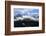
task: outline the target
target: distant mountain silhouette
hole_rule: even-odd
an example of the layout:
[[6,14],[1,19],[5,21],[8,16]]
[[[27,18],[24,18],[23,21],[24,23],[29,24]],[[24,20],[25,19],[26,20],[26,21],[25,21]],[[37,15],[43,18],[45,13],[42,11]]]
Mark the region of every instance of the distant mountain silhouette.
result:
[[29,16],[24,16],[18,15],[20,16],[14,17],[15,22],[16,21],[26,19],[35,20],[33,21],[38,21],[39,19],[39,15],[35,15]]
[[39,19],[38,18],[40,17],[36,16],[37,17],[33,16],[32,17],[30,16],[25,16],[21,17],[16,17],[14,20],[14,27],[35,27],[39,26]]

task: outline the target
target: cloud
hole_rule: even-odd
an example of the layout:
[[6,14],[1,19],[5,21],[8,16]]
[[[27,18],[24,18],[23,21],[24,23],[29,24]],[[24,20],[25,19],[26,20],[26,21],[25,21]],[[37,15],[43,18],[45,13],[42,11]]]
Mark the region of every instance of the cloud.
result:
[[25,16],[25,15],[30,16],[35,14],[39,14],[39,9],[35,9],[23,8],[15,8],[14,11],[14,16],[20,16],[18,15]]

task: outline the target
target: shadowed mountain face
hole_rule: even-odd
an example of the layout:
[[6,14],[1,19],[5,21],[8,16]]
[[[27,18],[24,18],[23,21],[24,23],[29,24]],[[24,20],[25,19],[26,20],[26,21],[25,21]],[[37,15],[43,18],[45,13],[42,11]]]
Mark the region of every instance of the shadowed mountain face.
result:
[[38,21],[28,20],[30,21],[25,20],[27,21],[23,20],[24,21],[18,20],[20,21],[14,21],[14,27],[38,27],[39,26],[39,22]]
[[23,8],[15,8],[14,11],[14,27],[35,27],[39,26],[39,9],[35,9]]

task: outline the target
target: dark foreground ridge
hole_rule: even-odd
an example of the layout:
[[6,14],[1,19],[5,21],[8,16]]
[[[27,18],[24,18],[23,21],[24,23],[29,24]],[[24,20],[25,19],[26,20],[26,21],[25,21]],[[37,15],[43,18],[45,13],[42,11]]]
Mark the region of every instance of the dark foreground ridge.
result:
[[30,20],[24,20],[26,19],[22,20],[14,21],[14,27],[35,27],[39,26],[39,22],[38,21]]

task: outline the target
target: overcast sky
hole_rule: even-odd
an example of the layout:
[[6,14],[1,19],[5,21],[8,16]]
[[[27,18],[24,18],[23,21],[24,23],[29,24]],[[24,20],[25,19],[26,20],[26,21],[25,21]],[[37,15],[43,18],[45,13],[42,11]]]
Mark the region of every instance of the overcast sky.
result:
[[23,16],[25,15],[30,16],[35,14],[39,14],[39,9],[35,9],[34,7],[34,9],[26,8],[14,8],[14,16],[17,16],[19,14]]

